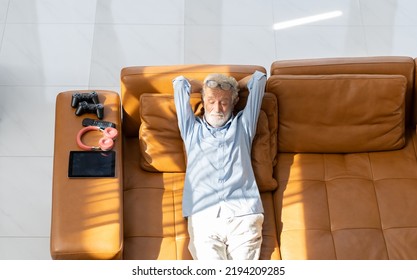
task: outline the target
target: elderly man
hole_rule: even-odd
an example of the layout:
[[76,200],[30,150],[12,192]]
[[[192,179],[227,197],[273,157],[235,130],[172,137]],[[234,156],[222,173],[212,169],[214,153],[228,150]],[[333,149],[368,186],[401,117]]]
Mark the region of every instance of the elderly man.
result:
[[[206,77],[203,83],[196,81],[189,81],[183,75],[173,80],[175,104],[177,112],[179,129],[186,148],[187,158],[187,165],[183,197],[183,216],[188,219],[188,229],[190,237],[189,249],[194,259],[258,259],[262,240],[263,208],[251,164],[251,147],[256,131],[258,118],[266,82],[266,74],[256,71],[254,74],[238,82],[234,78],[220,74],[212,74]],[[201,89],[204,112],[204,117],[196,117],[190,105],[190,92],[195,92]],[[238,94],[239,88],[248,87],[249,94],[245,108],[234,116],[233,109],[239,99]]]

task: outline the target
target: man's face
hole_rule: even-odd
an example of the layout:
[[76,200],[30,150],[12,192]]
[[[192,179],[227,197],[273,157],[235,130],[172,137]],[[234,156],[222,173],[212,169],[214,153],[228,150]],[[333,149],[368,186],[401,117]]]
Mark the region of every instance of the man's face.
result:
[[226,91],[219,88],[206,88],[204,94],[203,100],[205,120],[212,126],[215,127],[220,127],[224,125],[228,121],[231,116],[234,106],[234,104],[231,91]]

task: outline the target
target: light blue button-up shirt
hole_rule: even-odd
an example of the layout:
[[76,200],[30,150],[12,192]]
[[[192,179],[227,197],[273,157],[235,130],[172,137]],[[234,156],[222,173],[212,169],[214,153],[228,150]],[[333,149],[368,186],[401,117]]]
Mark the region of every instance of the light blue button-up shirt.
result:
[[266,83],[266,74],[256,71],[248,83],[249,94],[245,108],[227,122],[223,127],[213,128],[202,118],[195,116],[189,102],[191,86],[183,76],[177,77],[173,82],[175,103],[181,136],[184,142],[187,155],[187,164],[182,203],[184,218],[199,213],[215,217],[229,217],[263,213],[263,208],[251,163],[251,152],[252,142],[256,132],[258,118]]

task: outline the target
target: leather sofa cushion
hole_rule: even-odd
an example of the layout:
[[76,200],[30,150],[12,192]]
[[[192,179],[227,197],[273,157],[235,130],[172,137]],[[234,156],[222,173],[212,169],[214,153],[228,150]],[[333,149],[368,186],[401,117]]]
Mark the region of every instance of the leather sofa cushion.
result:
[[[169,94],[145,93],[140,98],[141,108],[140,112],[141,124],[139,131],[139,139],[140,151],[144,159],[141,163],[142,169],[152,172],[185,172],[185,151],[177,123],[176,109],[173,95]],[[190,100],[191,105],[195,114],[200,114],[202,109],[201,95],[197,94],[192,94]]]
[[267,115],[265,111],[261,110],[259,115],[257,127],[257,131],[255,137],[253,141],[252,150],[252,166],[258,186],[261,191],[270,191],[274,190],[277,186],[277,181],[272,177],[273,173],[273,160],[276,155],[271,153],[271,146],[270,139],[271,139]]
[[[173,94],[157,94],[147,93],[142,95],[140,99],[141,105],[140,115],[142,123],[139,130],[139,138],[140,152],[144,159],[141,163],[141,168],[150,172],[185,172],[186,168],[186,156],[185,151],[177,123],[177,118]],[[267,113],[261,110],[258,122],[257,131],[252,147],[252,165],[258,185],[261,191],[267,191],[274,190],[277,186],[276,180],[272,177],[273,171],[273,164],[275,156],[272,152],[271,147],[271,135]],[[191,94],[190,103],[196,115],[201,115],[202,111],[201,94]]]
[[278,75],[270,77],[267,86],[267,90],[276,94],[279,106],[279,125],[278,146],[279,152],[346,153],[391,150],[402,148],[405,142],[404,135],[405,123],[404,125],[405,112],[404,105],[407,79],[403,76],[397,75],[340,74],[342,75]]
[[406,120],[406,125],[410,125],[415,126],[417,118],[417,111],[413,109],[416,105],[414,85],[415,77],[415,63],[412,57],[405,56],[373,56],[369,57],[346,57],[324,58],[305,59],[285,60],[273,61],[270,71],[271,75],[321,75],[344,74],[365,74],[402,75],[408,79],[405,100]]
[[373,259],[417,259],[417,214],[417,204],[415,200],[417,196],[417,169],[416,150],[417,138],[414,131],[408,130],[406,134],[406,146],[402,149],[392,151],[361,153],[325,154],[303,153],[279,153],[276,170],[279,181],[279,191],[274,192],[274,200],[276,204],[278,232],[280,237],[280,247],[282,259]]

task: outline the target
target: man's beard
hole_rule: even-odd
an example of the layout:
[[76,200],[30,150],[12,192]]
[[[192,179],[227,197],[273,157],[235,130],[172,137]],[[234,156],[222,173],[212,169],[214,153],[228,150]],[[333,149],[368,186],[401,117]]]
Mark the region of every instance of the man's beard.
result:
[[226,124],[230,117],[232,112],[230,111],[225,115],[222,113],[205,113],[205,118],[208,123],[212,126],[216,128],[222,127],[222,126]]

